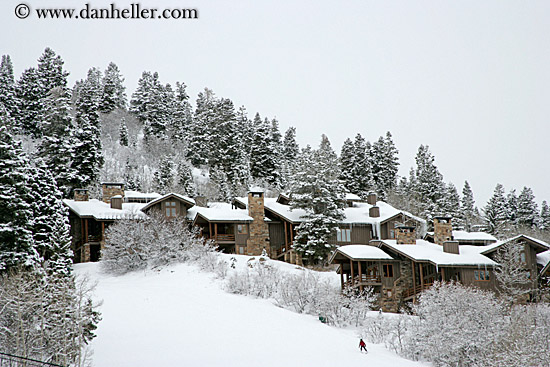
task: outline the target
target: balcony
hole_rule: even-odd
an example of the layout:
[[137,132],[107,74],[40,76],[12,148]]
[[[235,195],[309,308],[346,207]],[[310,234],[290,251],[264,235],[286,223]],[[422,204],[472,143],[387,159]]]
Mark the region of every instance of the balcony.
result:
[[361,277],[357,275],[352,278],[354,279],[349,279],[345,284],[345,286],[351,287],[355,287],[361,285],[377,285],[381,284],[381,277],[378,275],[369,275],[363,274]]
[[210,237],[210,239],[215,241],[218,243],[222,243],[235,242],[235,235],[233,234],[218,234]]

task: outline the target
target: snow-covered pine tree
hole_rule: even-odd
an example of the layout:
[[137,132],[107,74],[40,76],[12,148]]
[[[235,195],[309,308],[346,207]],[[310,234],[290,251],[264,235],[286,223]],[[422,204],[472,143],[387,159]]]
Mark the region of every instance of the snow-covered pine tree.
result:
[[271,136],[271,124],[267,118],[263,121],[261,121],[260,115],[257,113],[253,122],[255,126],[254,136],[250,156],[250,172],[252,179],[260,180],[264,180],[273,187],[280,187],[280,170],[278,157],[276,155]]
[[517,216],[517,221],[518,225],[527,227],[528,228],[532,228],[537,226],[539,221],[539,214],[538,209],[532,189],[528,187],[524,187],[517,200],[518,205]]
[[483,214],[485,220],[489,226],[489,232],[495,234],[499,234],[504,228],[506,224],[508,216],[506,207],[507,203],[506,199],[504,196],[504,188],[501,184],[497,184],[495,188],[492,196],[487,203],[487,204],[483,209]]
[[29,169],[28,192],[26,200],[29,205],[32,212],[32,223],[31,228],[33,235],[35,250],[39,253],[41,261],[47,261],[49,271],[59,274],[70,275],[72,264],[71,240],[69,231],[70,229],[68,221],[68,210],[62,201],[62,193],[57,187],[55,179],[41,159],[35,160],[35,165]]
[[472,189],[468,182],[469,181],[465,181],[464,186],[462,192],[462,198],[461,202],[462,210],[464,216],[465,222],[465,230],[470,231],[473,224],[474,224],[476,216],[475,215],[475,203]]
[[512,226],[517,225],[518,213],[519,206],[518,202],[518,198],[515,189],[511,189],[506,198],[506,211],[507,219],[506,224]]
[[186,162],[180,161],[177,167],[177,180],[178,192],[192,197],[196,196],[196,190],[191,169],[190,165]]
[[2,55],[0,66],[0,106],[4,107],[9,116],[14,117],[17,115],[17,104],[15,92],[15,81],[14,77],[13,66],[9,55]]
[[0,133],[0,251],[0,273],[8,269],[19,266],[31,266],[39,261],[39,257],[34,249],[31,229],[32,221],[32,211],[26,200],[28,194],[27,183],[29,179],[28,167],[29,163],[19,141],[15,141],[5,126],[0,126]]
[[351,193],[355,193],[359,191],[356,183],[352,174],[355,164],[355,147],[351,139],[347,138],[342,145],[339,160],[341,175],[340,179],[341,179],[347,191]]
[[284,160],[289,164],[295,162],[298,156],[300,151],[298,143],[296,141],[296,127],[289,127],[285,132],[283,142],[283,148],[282,155]]
[[22,75],[17,81],[15,90],[17,105],[17,111],[16,118],[22,132],[29,135],[36,137],[40,136],[40,130],[39,126],[40,120],[39,116],[42,111],[43,105],[42,97],[43,99],[42,90],[39,84],[39,77],[37,69],[32,67],[23,71]]
[[541,205],[540,222],[539,227],[541,230],[548,231],[550,230],[550,209],[546,200],[544,200]]
[[216,98],[212,90],[205,88],[204,92],[200,92],[196,101],[196,107],[193,122],[191,126],[189,140],[189,145],[187,153],[187,157],[194,167],[199,167],[208,163],[208,160],[211,149],[211,127],[215,118],[215,112]]
[[126,146],[126,148],[129,144],[128,133],[128,128],[126,124],[125,118],[122,118],[120,123],[119,134],[119,142],[121,146]]
[[535,284],[531,278],[529,270],[525,268],[525,258],[522,259],[522,253],[525,254],[524,244],[513,242],[509,242],[502,246],[497,252],[495,256],[495,261],[500,265],[495,270],[495,275],[498,282],[501,295],[510,305],[520,297],[533,291]]
[[101,81],[101,71],[95,68],[88,70],[88,77],[82,82],[76,105],[76,114],[75,118],[76,132],[74,135],[75,141],[73,153],[73,161],[71,166],[77,173],[75,180],[73,182],[73,188],[80,187],[86,187],[97,184],[99,179],[99,171],[104,162],[104,158],[102,154],[101,133],[99,110],[102,92]]
[[445,186],[442,175],[435,164],[435,158],[429,150],[429,146],[420,145],[419,149],[415,158],[416,162],[415,181],[410,180],[410,183],[413,184],[412,189],[419,204],[420,215],[428,220],[428,223],[432,223],[433,217],[441,214],[442,208],[441,204],[445,196]]
[[352,188],[354,188],[353,192],[365,200],[369,193],[375,189],[373,177],[371,151],[370,146],[361,135],[358,133],[355,138],[353,145],[354,153],[353,166],[352,164],[350,175],[353,182]]
[[64,60],[50,48],[48,46],[38,60],[38,70],[39,84],[42,90],[42,95],[44,99],[47,96],[51,89],[58,87],[65,88],[67,87],[67,78],[69,73],[63,70]]
[[399,164],[398,151],[393,141],[391,133],[388,131],[385,137],[380,137],[378,141],[372,147],[373,155],[372,165],[373,167],[373,177],[378,194],[381,199],[386,201],[387,193],[393,189],[397,183],[397,175]]
[[338,223],[343,217],[343,211],[345,200],[345,190],[339,179],[339,174],[337,155],[333,152],[327,137],[323,135],[319,149],[312,152],[308,145],[303,151],[299,159],[300,164],[293,178],[291,189],[292,198],[290,206],[294,209],[303,209],[307,213],[302,222],[297,228],[297,234],[293,247],[300,255],[310,263],[323,263],[335,246],[329,243],[330,238],[336,234]]
[[154,173],[154,189],[162,194],[166,194],[172,191],[173,185],[174,187],[175,170],[173,157],[169,156],[164,156],[160,161],[158,170]]
[[246,160],[249,161],[250,157],[250,152],[252,148],[253,137],[255,128],[252,122],[248,118],[247,109],[243,106],[241,106],[236,113],[236,122],[242,141],[243,145],[243,149],[245,153]]
[[464,214],[463,209],[460,202],[460,197],[454,183],[450,183],[446,185],[446,192],[445,196],[443,200],[443,214],[451,216],[453,221],[453,229],[462,230],[464,229],[466,220]]
[[127,100],[125,91],[124,80],[118,66],[111,61],[105,71],[102,81],[103,91],[100,106],[100,110],[105,113],[112,112],[115,108],[119,108],[123,109],[126,108]]
[[229,180],[226,174],[222,168],[218,166],[214,166],[210,168],[209,175],[210,183],[213,189],[211,195],[211,199],[215,201],[229,202],[232,199],[233,195],[229,184]]
[[185,83],[176,82],[175,96],[173,104],[172,121],[169,126],[168,135],[173,141],[178,142],[186,140],[189,135],[192,122],[192,108],[189,102],[189,97],[186,91],[186,87]]
[[43,160],[47,168],[53,176],[59,188],[67,198],[70,193],[72,185],[75,181],[77,172],[73,165],[74,144],[73,139],[74,129],[71,116],[70,97],[70,93],[67,88],[58,87],[51,90],[49,96],[43,102],[43,108],[42,117],[40,125],[40,134],[42,138],[38,146],[36,155]]
[[277,119],[273,118],[271,122],[271,140],[275,151],[275,155],[281,160],[283,159],[283,142],[281,133],[279,127],[279,123]]

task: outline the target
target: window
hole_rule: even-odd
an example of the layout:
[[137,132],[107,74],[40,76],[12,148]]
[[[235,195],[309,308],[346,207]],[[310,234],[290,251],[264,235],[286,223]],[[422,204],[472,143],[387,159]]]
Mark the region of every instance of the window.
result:
[[521,263],[525,265],[526,263],[526,255],[524,251],[523,250],[520,254],[520,259]]
[[239,246],[239,254],[243,255],[245,252],[245,247],[243,246]]
[[490,275],[489,271],[485,270],[474,270],[474,280],[477,281],[489,281],[490,279]]
[[166,202],[166,216],[169,217],[175,217],[176,215],[176,202]]
[[383,271],[384,277],[393,277],[393,265],[391,264],[384,264],[383,267]]
[[245,224],[238,224],[237,227],[237,233],[240,234],[247,234],[247,225]]
[[395,233],[394,229],[390,229],[390,233],[389,237],[390,239],[395,238]]
[[337,242],[351,242],[351,229],[339,229],[337,232]]

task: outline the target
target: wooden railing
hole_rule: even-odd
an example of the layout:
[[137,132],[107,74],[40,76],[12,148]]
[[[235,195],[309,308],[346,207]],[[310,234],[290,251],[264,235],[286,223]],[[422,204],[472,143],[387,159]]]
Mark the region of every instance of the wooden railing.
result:
[[211,236],[210,239],[212,239],[216,241],[225,241],[234,242],[235,240],[235,235],[233,234],[216,234],[218,235]]
[[419,293],[423,290],[430,288],[433,284],[434,283],[426,283],[423,285],[418,285],[415,287],[404,290],[402,295],[405,299]]
[[346,283],[345,285],[348,286],[355,286],[361,284],[365,285],[366,284],[370,284],[381,283],[381,277],[378,275],[367,275],[363,274],[360,278],[358,275],[353,277],[353,279],[349,279]]

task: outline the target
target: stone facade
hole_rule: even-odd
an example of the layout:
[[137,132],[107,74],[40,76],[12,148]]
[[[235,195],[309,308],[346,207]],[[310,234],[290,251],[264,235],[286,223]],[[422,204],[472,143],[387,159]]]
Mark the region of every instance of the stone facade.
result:
[[416,244],[416,234],[415,227],[407,226],[398,226],[396,229],[396,238],[397,244]]
[[253,256],[257,256],[261,255],[264,249],[270,254],[269,235],[269,229],[267,223],[265,222],[264,201],[263,192],[250,192],[248,195],[248,206],[249,216],[253,218],[253,222],[249,224],[250,231],[250,235],[247,241],[247,254]]
[[406,261],[400,261],[400,276],[394,282],[393,289],[385,286],[382,289],[380,299],[380,306],[383,311],[388,312],[399,312],[400,308],[404,305],[403,292],[413,287],[412,280],[412,267],[410,262]]
[[434,243],[442,246],[444,242],[452,240],[452,225],[450,217],[434,217]]
[[106,203],[110,204],[111,200],[112,197],[118,195],[124,197],[124,184],[122,183],[102,183],[102,201]]

